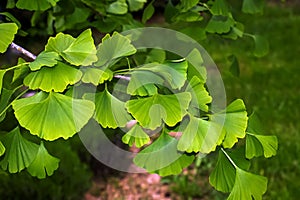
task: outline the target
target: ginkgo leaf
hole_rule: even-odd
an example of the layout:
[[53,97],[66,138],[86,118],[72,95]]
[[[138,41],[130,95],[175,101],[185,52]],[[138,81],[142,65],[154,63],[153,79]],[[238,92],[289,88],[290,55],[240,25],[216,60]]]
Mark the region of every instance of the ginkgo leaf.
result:
[[208,104],[212,102],[212,98],[207,91],[205,87],[203,82],[196,76],[194,76],[190,81],[185,91],[190,92],[192,96],[191,106],[197,108],[206,112],[208,112]]
[[118,0],[112,3],[108,6],[106,11],[110,13],[116,14],[119,15],[126,14],[128,10],[128,7],[125,0]]
[[46,173],[50,177],[59,166],[59,159],[54,157],[48,153],[48,152],[43,143],[42,141],[37,152],[35,159],[32,162],[27,168],[27,170],[31,175],[40,179],[44,178],[46,177]]
[[253,14],[258,13],[262,13],[263,11],[265,1],[263,0],[243,0],[242,9],[243,12],[246,13]]
[[2,122],[5,118],[6,114],[5,110],[7,107],[9,103],[9,101],[11,97],[15,90],[8,90],[4,88],[3,87],[3,91],[0,97],[0,122]]
[[184,168],[191,164],[194,160],[194,156],[192,155],[183,154],[177,151],[177,143],[178,141],[174,138],[165,133],[162,133],[157,140],[156,140],[150,145],[136,155],[134,159],[134,163],[138,166],[144,168],[149,172],[153,173],[157,173],[162,176],[172,175],[179,174],[182,170]]
[[82,73],[81,71],[68,65],[61,62],[58,62],[56,66],[50,68],[48,67],[44,67],[37,71],[32,72],[26,76],[24,80],[24,84],[33,90],[38,89],[40,89],[47,92],[53,91],[58,92],[62,92],[66,89],[68,85],[72,85],[76,83],[81,79]]
[[149,143],[150,139],[150,138],[147,133],[145,133],[141,126],[140,126],[137,124],[135,124],[122,138],[123,143],[130,145],[128,146],[133,146],[134,143],[136,147],[139,148],[143,146],[148,143]]
[[206,27],[206,31],[210,33],[216,33],[220,34],[224,33],[228,33],[233,25],[234,25],[234,21],[231,17],[219,15],[214,15],[210,20],[207,25]]
[[1,156],[5,153],[5,149],[6,150],[4,145],[3,145],[1,141],[0,142],[0,156]]
[[275,136],[260,135],[249,133],[247,133],[246,140],[246,156],[249,160],[250,159],[254,157],[258,157],[264,155],[264,157],[268,158],[276,155],[277,150],[278,148],[278,144],[277,137]]
[[144,4],[148,1],[146,0],[127,0],[128,2],[129,7],[130,11],[137,11],[143,8]]
[[0,94],[1,96],[3,82],[3,79],[6,72],[6,70],[0,70]]
[[103,83],[107,80],[111,80],[113,77],[113,73],[109,70],[104,71],[100,69],[96,68],[92,68],[88,67],[90,68],[83,68],[84,72],[82,79],[82,82],[87,83],[91,83],[96,86]]
[[1,23],[0,26],[0,39],[1,37],[0,44],[0,53],[2,53],[6,51],[8,46],[13,42],[15,34],[16,34],[18,30],[18,26],[14,23]]
[[25,0],[18,0],[18,2],[16,4],[17,8],[22,9],[30,10],[31,11],[42,11],[46,10],[52,6],[54,7],[59,0],[29,0],[31,1]]
[[98,122],[100,124],[105,128],[110,128],[125,127],[126,123],[131,119],[130,115],[127,112],[125,108],[125,103],[121,101],[112,95],[106,89],[102,92],[101,92],[94,94],[90,93],[84,95],[84,99],[87,99],[92,101],[95,102],[95,113],[94,117]]
[[60,33],[55,36],[57,37],[51,37],[48,41],[47,46],[46,44],[45,50],[49,52],[53,51],[58,53],[61,56],[68,62],[73,65],[77,66],[81,65],[85,66],[90,65],[98,59],[96,55],[96,48],[94,44],[94,41],[92,37],[92,33],[90,29],[87,29],[87,30],[81,33],[77,38],[73,38],[73,37],[67,34]]
[[[238,138],[244,138],[246,134],[247,123],[248,119],[246,109],[244,103],[241,99],[237,99],[229,105],[228,106],[225,110],[219,113],[213,114],[211,117],[212,121],[216,122],[223,126],[226,132],[226,134],[223,142],[223,146],[226,148],[231,148],[238,140]],[[224,120],[224,125],[223,123]]]
[[169,126],[173,126],[180,122],[185,114],[191,100],[191,94],[187,92],[175,94],[170,95],[166,95],[156,94],[150,97],[138,99],[129,100],[126,104],[126,108],[141,125],[143,127],[148,128],[153,130],[158,127],[164,122]]
[[130,39],[116,32],[110,37],[108,33],[103,39],[101,44],[99,44],[97,52],[98,60],[95,64],[95,66],[110,66],[119,60],[120,58],[132,55],[132,54],[136,53],[136,49],[135,48],[131,43]]
[[5,170],[7,170],[7,168],[10,173],[14,173],[22,171],[22,170],[30,165],[35,157],[37,153],[38,149],[38,145],[25,139],[21,134],[19,128],[20,127],[17,127],[14,129],[6,135],[3,137],[2,141],[6,149],[5,155],[3,159],[0,163],[1,167]]
[[252,38],[254,39],[255,47],[253,54],[257,57],[262,57],[266,55],[267,53],[268,55],[269,49],[269,44],[267,40],[262,36],[258,35],[253,35]]
[[59,55],[55,52],[47,52],[43,51],[45,52],[40,53],[34,61],[29,64],[30,69],[33,71],[39,70],[40,69],[44,66],[51,67],[55,66],[57,64],[57,60],[59,60]]
[[70,97],[57,93],[51,92],[48,94],[44,92],[40,92],[35,95],[31,97],[17,100],[12,103],[13,108],[15,112],[15,115],[21,126],[25,127],[26,129],[30,130],[31,134],[36,135],[46,140],[54,140],[61,137],[65,139],[71,137],[81,129],[88,121],[93,115],[95,106],[91,101],[79,99],[74,99]]
[[266,192],[267,188],[267,178],[262,176],[256,175],[243,170],[237,167],[236,172],[235,182],[231,192],[228,198],[228,200],[242,200],[240,199],[247,200],[260,200],[262,199],[262,195]]
[[211,11],[213,15],[220,15],[227,16],[229,13],[229,8],[227,3],[226,0],[215,0],[211,8]]
[[179,151],[185,151],[189,153],[193,152],[210,153],[210,152],[215,150],[217,145],[219,145],[225,135],[225,132],[223,131],[221,126],[220,126],[216,123],[198,118],[190,116],[190,121],[179,140],[178,145],[177,147]]
[[[234,185],[235,181],[236,171],[235,167],[226,156],[225,153],[220,150],[218,156],[218,160],[216,165],[214,169],[210,175],[209,180],[210,184],[217,190],[222,192],[226,192],[226,193],[231,191]],[[231,152],[227,152],[227,154],[234,163],[242,169],[247,170],[249,169],[250,165],[250,164],[249,160],[245,159],[244,155],[245,153],[243,149],[235,149],[235,150]]]

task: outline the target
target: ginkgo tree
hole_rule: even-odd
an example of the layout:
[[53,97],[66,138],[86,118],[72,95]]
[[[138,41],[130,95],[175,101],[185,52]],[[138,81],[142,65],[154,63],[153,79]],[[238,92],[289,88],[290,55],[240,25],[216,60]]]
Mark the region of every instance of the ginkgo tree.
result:
[[[47,151],[44,141],[55,141],[60,138],[68,139],[78,133],[91,121],[97,122],[102,128],[126,130],[122,138],[122,142],[142,149],[133,159],[136,165],[152,173],[157,173],[162,176],[178,174],[186,167],[192,164],[198,154],[208,154],[218,151],[218,160],[208,182],[218,191],[230,193],[228,199],[261,199],[267,188],[267,178],[249,172],[251,158],[261,156],[268,158],[275,155],[278,147],[276,136],[265,135],[259,128],[257,117],[248,114],[243,100],[238,99],[230,103],[225,109],[216,111],[211,108],[213,99],[206,86],[207,74],[201,53],[194,49],[185,57],[176,60],[168,59],[165,51],[159,50],[144,51],[134,47],[132,37],[115,32],[104,36],[100,44],[96,45],[89,26],[98,28],[108,25],[107,32],[117,30],[120,25],[125,30],[139,26],[149,20],[153,14],[155,1],[137,0],[123,0],[96,2],[88,0],[77,1],[86,7],[76,5],[71,15],[75,22],[68,21],[70,14],[60,15],[64,0],[41,1],[17,0],[19,1],[8,1],[7,8],[14,7],[34,11],[32,22],[38,21],[37,17],[43,11],[49,16],[55,17],[49,19],[56,29],[63,31],[78,24],[83,23],[81,28],[86,29],[76,36],[60,32],[50,37],[43,51],[36,56],[32,55],[29,62],[20,58],[15,66],[2,67],[0,71],[0,128],[8,113],[12,113],[17,124],[12,130],[1,134],[0,143],[1,168],[11,173],[27,170],[31,175],[40,178],[52,175],[59,166],[60,160]],[[198,0],[181,0],[178,6],[169,1],[166,12],[166,20],[176,28],[182,20],[186,24],[202,22],[205,11],[211,16],[207,21],[205,32],[219,34],[227,38],[236,39],[245,35],[254,39],[255,44],[254,55],[261,56],[267,52],[267,45],[261,36],[244,33],[242,24],[234,20],[228,3],[224,0],[209,1],[205,3]],[[0,52],[4,53],[14,40],[19,27],[15,22],[0,23]],[[242,11],[249,13],[262,12],[262,4],[252,0],[243,0]],[[128,82],[122,93],[130,99],[114,94],[114,87],[120,78]],[[202,65],[200,74],[194,72],[188,58],[192,56]],[[96,20],[85,24],[77,16],[92,16],[93,12],[103,14],[94,16]],[[131,12],[143,9],[141,22],[132,19]],[[93,86],[96,90],[76,93],[76,86]],[[24,136],[29,133],[35,136],[36,141],[32,141]],[[17,49],[25,54],[31,54],[23,49]],[[133,125],[128,128],[128,122],[134,121]],[[242,139],[246,140],[245,144],[238,142]],[[3,82],[8,82],[8,86],[3,86]],[[148,132],[157,132],[154,136]],[[108,23],[115,23],[113,28]],[[87,9],[93,7],[93,11]],[[176,132],[176,138],[172,133]]]

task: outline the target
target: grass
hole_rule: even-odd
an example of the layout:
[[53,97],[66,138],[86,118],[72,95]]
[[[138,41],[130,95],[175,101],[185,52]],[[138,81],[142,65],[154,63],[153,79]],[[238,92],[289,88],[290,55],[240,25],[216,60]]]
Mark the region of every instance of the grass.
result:
[[[277,156],[267,160],[263,159],[256,159],[253,164],[252,170],[264,175],[269,178],[268,190],[263,199],[293,200],[291,199],[297,199],[300,191],[300,154],[300,124],[298,121],[300,117],[300,61],[299,57],[300,49],[299,42],[300,30],[299,26],[300,22],[300,9],[281,5],[268,5],[265,10],[265,14],[261,16],[242,15],[237,17],[240,21],[244,22],[246,29],[245,31],[251,33],[259,33],[265,36],[270,41],[270,51],[268,55],[262,58],[256,58],[251,54],[252,44],[251,39],[247,38],[235,41],[224,41],[213,38],[203,44],[222,72],[227,93],[228,103],[236,98],[242,98],[250,112],[253,110],[258,113],[264,126],[266,134],[273,134],[277,136],[279,141],[279,148]],[[236,78],[228,74],[229,62],[224,62],[230,54],[235,54],[239,59],[241,71],[240,77]]]

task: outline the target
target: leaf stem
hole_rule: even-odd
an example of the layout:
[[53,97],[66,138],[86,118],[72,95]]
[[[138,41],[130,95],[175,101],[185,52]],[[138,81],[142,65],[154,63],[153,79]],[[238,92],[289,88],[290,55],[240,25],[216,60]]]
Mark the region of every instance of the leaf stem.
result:
[[22,63],[12,67],[5,69],[3,70],[8,71],[21,67],[21,66],[29,64],[29,62],[24,62],[26,63]]
[[235,168],[237,169],[238,167],[227,153],[222,147],[221,149],[224,154]]
[[251,34],[247,33],[243,33],[243,35],[253,38],[255,38],[255,36]]

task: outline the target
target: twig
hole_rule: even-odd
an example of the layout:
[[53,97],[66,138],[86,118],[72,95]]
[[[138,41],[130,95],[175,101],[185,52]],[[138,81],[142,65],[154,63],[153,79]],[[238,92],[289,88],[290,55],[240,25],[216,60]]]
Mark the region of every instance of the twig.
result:
[[27,50],[20,46],[14,43],[11,43],[11,48],[16,49],[17,51],[30,58],[33,60],[35,60],[37,56],[33,54]]
[[118,75],[114,75],[115,78],[117,78],[125,80],[130,81],[130,77],[126,76]]

